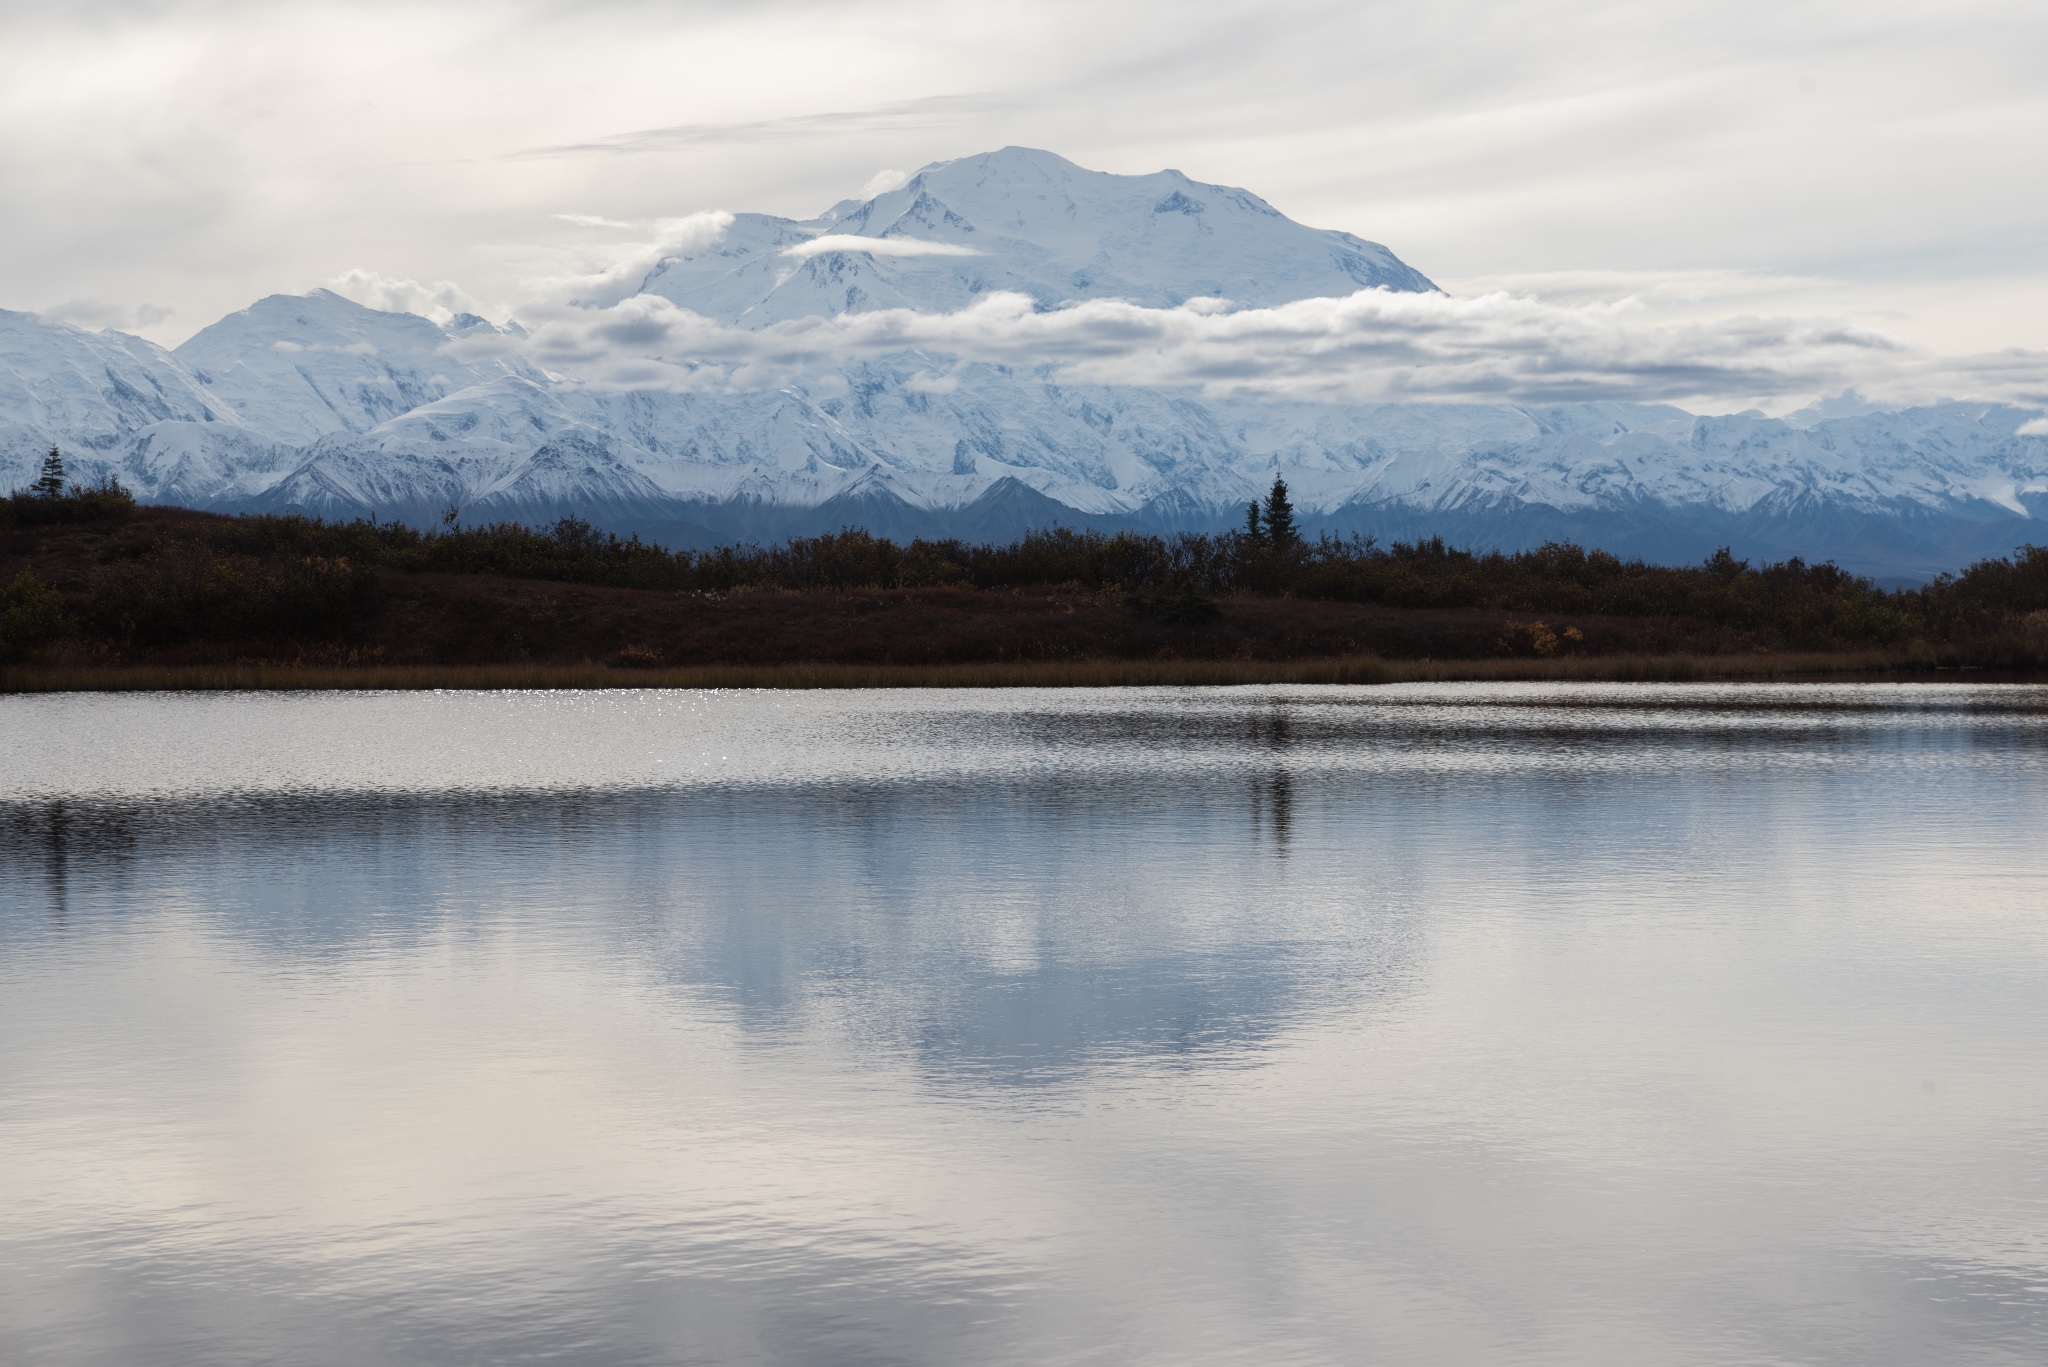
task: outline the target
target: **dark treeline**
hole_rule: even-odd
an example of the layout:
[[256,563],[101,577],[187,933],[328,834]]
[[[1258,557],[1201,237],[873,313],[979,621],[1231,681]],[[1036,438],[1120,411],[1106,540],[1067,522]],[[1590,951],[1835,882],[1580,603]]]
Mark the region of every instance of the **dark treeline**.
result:
[[[1002,545],[920,540],[902,546],[855,529],[764,546],[672,551],[567,518],[544,530],[510,523],[426,530],[372,519],[341,523],[284,514],[137,519],[105,539],[62,594],[65,616],[92,636],[141,646],[184,640],[312,637],[373,611],[384,575],[477,575],[700,594],[953,588],[989,591],[1058,588],[1114,596],[1126,612],[1194,630],[1218,617],[1220,599],[1281,597],[1399,608],[1696,621],[1747,634],[1764,646],[1812,650],[2048,634],[2048,547],[2027,547],[1916,589],[1888,591],[1830,564],[1752,564],[1723,550],[1699,565],[1659,566],[1562,543],[1514,553],[1462,551],[1435,540],[1381,546],[1370,539],[1300,536],[1279,483],[1233,533],[1169,535],[1046,529]],[[96,490],[23,491],[12,500],[17,525],[128,520],[133,502]],[[10,583],[0,601],[0,633],[19,650],[55,631],[57,595],[31,573]]]
[[1415,608],[1688,618],[1772,632],[1800,646],[1891,642],[1917,635],[1943,639],[1998,631],[2048,607],[2048,548],[2028,547],[1917,589],[1887,591],[1831,565],[1793,561],[1757,566],[1723,551],[1694,567],[1657,566],[1563,543],[1514,553],[1461,551],[1438,540],[1380,546],[1369,540],[1324,537],[1279,544],[1246,533],[1158,535],[1047,529],[1001,546],[919,540],[904,546],[855,530],[761,546],[672,551],[566,519],[545,530],[510,524],[425,531],[387,522],[328,523],[298,516],[253,515],[195,522],[166,532],[97,570],[90,594],[95,617],[159,620],[171,635],[196,625],[185,618],[230,612],[254,633],[328,624],[368,603],[379,571],[495,576],[704,593],[957,587],[986,590],[1064,585],[1130,595],[1134,607],[1240,595],[1283,596]]

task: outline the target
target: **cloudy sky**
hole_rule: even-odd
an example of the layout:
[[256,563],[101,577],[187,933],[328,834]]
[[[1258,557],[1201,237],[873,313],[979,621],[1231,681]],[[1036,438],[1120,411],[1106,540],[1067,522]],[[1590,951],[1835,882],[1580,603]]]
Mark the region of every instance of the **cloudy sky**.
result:
[[537,278],[600,265],[634,233],[604,226],[719,209],[810,215],[888,172],[1012,143],[1049,148],[1095,169],[1141,173],[1165,167],[1254,190],[1297,219],[1381,241],[1462,298],[1502,289],[1565,305],[1633,296],[1673,325],[1745,315],[1834,320],[1952,356],[2048,346],[2048,6],[2014,0],[1598,3],[1594,0],[1396,4],[1204,0],[1146,3],[897,0],[509,3],[79,0],[0,3],[0,305],[174,341],[263,294],[373,276],[453,285],[498,315],[522,307]]

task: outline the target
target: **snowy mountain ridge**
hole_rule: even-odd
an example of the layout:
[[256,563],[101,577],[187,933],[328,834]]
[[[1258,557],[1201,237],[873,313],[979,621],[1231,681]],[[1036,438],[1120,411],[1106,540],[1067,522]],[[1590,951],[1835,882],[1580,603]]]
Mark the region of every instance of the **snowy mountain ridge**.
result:
[[[901,187],[865,201],[846,201],[807,222],[740,214],[717,244],[661,263],[640,288],[721,322],[751,327],[796,318],[897,307],[950,312],[998,290],[1025,294],[1043,308],[1086,299],[1118,298],[1153,307],[1173,307],[1197,297],[1221,297],[1252,307],[1344,294],[1374,286],[1406,291],[1436,288],[1385,248],[1345,233],[1306,229],[1247,191],[1197,183],[1177,171],[1125,177],[1086,170],[1049,153],[1010,148],[926,167]],[[883,250],[809,250],[815,243],[870,241]],[[940,251],[887,250],[915,244]]]
[[[1045,372],[910,353],[859,360],[775,389],[721,393],[611,392],[551,377],[506,347],[456,346],[502,333],[486,320],[378,312],[325,290],[264,298],[168,351],[144,340],[0,311],[0,479],[20,485],[53,442],[81,476],[113,472],[149,501],[430,521],[452,504],[466,520],[582,516],[599,524],[693,544],[865,525],[882,534],[1004,537],[1046,523],[1198,529],[1234,524],[1244,502],[1284,474],[1311,528],[1506,546],[1562,537],[1665,560],[1695,558],[1724,543],[1747,555],[1826,557],[1890,578],[1914,578],[2048,536],[2048,438],[2020,432],[2036,413],[1992,404],[1943,404],[1891,412],[1848,401],[1783,418],[1698,416],[1663,405],[1341,404],[1205,397],[1188,390],[1056,383]],[[1423,293],[1436,287],[1382,246],[1294,223],[1248,192],[1195,182],[1177,172],[1115,177],[1018,148],[928,166],[899,188],[804,221],[738,214],[713,243],[661,260],[639,289],[731,327],[893,308],[943,313],[998,291],[1027,295],[1041,309],[1106,297],[1166,308],[1209,297],[1257,307],[1375,288]]]

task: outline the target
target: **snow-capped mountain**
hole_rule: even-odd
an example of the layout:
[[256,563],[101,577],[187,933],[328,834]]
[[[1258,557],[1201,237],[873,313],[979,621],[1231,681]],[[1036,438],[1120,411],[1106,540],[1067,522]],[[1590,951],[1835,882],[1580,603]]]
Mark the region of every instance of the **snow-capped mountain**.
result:
[[[521,360],[511,331],[467,315],[444,325],[320,292],[262,299],[168,351],[145,341],[0,311],[0,481],[21,485],[53,442],[83,476],[112,471],[147,499],[196,505],[432,520],[452,504],[466,520],[582,516],[598,524],[693,544],[862,525],[884,534],[1001,537],[1047,522],[1195,529],[1235,524],[1244,502],[1284,474],[1310,527],[1501,546],[1565,537],[1662,560],[1695,559],[1726,543],[1742,555],[1827,557],[1890,578],[1914,578],[2048,536],[2048,438],[2020,433],[2034,412],[1974,403],[1886,412],[1847,402],[1784,417],[1700,417],[1664,405],[1360,405],[1207,398],[1188,390],[1057,383],[1043,372],[911,353],[855,361],[777,388],[713,393],[613,392],[553,376]],[[1377,288],[1423,293],[1436,287],[1382,246],[1294,223],[1251,194],[1166,173],[1125,177],[1087,171],[1050,154],[1015,148],[927,167],[899,188],[804,221],[739,214],[714,242],[660,262],[639,288],[732,328],[886,308],[950,312],[996,290],[1025,294],[1043,310],[1103,297],[1167,308],[1205,297],[1259,307]]]
[[303,296],[273,295],[204,329],[176,348],[173,357],[198,381],[217,408],[233,412],[245,424],[278,441],[297,446],[336,433],[362,433],[448,395],[510,373],[537,374],[504,361],[479,367],[445,354],[450,339],[490,325],[466,314],[445,329],[418,315],[372,311],[323,289]]
[[1249,307],[1346,294],[1375,285],[1402,291],[1434,290],[1433,284],[1377,243],[1297,224],[1248,191],[1194,182],[1176,170],[1129,177],[1088,171],[1049,153],[1019,147],[929,166],[899,188],[866,201],[845,201],[808,222],[742,214],[713,246],[662,262],[641,288],[722,322],[753,326],[786,319],[894,307],[953,311],[995,290],[1023,293],[1043,308],[1091,298],[1119,298],[1154,307],[1179,305],[1194,297],[1221,297]]

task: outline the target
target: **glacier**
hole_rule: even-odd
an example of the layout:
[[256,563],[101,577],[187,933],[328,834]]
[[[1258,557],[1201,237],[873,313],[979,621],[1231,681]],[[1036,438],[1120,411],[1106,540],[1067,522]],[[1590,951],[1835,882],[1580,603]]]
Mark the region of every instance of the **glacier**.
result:
[[[1698,559],[1725,544],[1746,557],[1828,559],[1891,582],[1910,582],[2048,537],[2048,437],[2021,431],[2039,412],[1995,403],[1943,403],[1893,410],[1845,399],[1781,417],[1699,415],[1659,404],[1339,403],[1205,395],[1192,389],[1063,383],[1048,370],[909,352],[853,360],[772,388],[700,393],[603,389],[525,360],[519,324],[381,312],[322,290],[265,298],[170,348],[0,309],[0,481],[24,485],[53,443],[80,477],[114,474],[146,501],[339,517],[549,521],[567,515],[684,546],[767,539],[858,525],[884,535],[1002,538],[1045,524],[1201,531],[1235,524],[1245,502],[1284,475],[1309,529],[1506,548],[1561,538],[1666,562]],[[997,293],[1022,294],[1043,310],[1099,298],[1167,308],[1213,298],[1255,308],[1376,289],[1425,292],[1437,287],[1378,243],[1297,224],[1248,191],[1196,182],[1175,171],[1133,177],[1088,171],[1047,152],[1012,148],[928,166],[900,188],[802,220],[735,214],[715,240],[661,259],[636,289],[729,327],[751,328],[886,309],[950,312]]]

